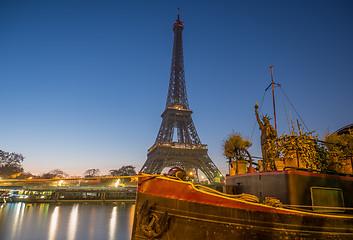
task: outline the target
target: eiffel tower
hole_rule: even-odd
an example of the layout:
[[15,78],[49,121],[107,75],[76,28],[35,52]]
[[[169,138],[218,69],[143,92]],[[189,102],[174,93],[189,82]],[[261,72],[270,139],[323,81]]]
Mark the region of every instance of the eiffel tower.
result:
[[203,172],[208,180],[213,183],[216,177],[220,172],[207,154],[207,145],[202,144],[198,135],[191,116],[192,112],[189,107],[186,90],[184,69],[183,52],[182,33],[184,25],[179,18],[179,8],[178,10],[178,18],[173,25],[174,39],[172,61],[168,95],[165,109],[161,116],[163,119],[154,145],[148,149],[147,159],[140,172],[151,174],[160,174],[164,168],[168,167],[179,166],[188,172],[193,172],[195,181],[198,181],[198,171]]

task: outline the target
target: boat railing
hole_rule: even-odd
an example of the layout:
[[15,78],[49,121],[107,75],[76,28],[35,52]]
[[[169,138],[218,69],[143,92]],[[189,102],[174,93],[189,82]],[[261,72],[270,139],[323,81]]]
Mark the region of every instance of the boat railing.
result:
[[342,173],[334,171],[327,170],[325,171],[318,170],[306,168],[303,168],[297,167],[288,166],[283,168],[283,171],[293,170],[296,171],[301,171],[314,173],[325,174],[332,175],[349,177],[353,177],[353,175],[352,174]]

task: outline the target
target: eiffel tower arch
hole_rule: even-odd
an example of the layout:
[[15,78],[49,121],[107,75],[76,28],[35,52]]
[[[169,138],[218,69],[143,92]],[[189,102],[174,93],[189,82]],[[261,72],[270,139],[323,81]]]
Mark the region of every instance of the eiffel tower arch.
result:
[[183,53],[182,32],[185,24],[180,20],[178,11],[178,18],[173,25],[174,37],[171,71],[167,101],[165,109],[161,116],[162,122],[155,142],[152,147],[148,149],[147,160],[144,164],[140,172],[151,174],[160,174],[164,168],[178,166],[184,169],[188,172],[192,171],[197,182],[198,180],[198,171],[204,173],[208,180],[213,183],[219,171],[208,155],[207,145],[202,144],[198,135],[191,116],[193,112],[189,108],[186,90],[184,68]]

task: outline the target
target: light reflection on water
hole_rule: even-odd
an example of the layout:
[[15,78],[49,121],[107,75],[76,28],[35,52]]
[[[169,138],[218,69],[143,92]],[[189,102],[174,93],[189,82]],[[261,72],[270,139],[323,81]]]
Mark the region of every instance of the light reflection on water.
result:
[[48,240],[54,240],[56,237],[57,227],[59,216],[59,206],[56,206],[53,213],[52,214],[49,229]]
[[78,214],[78,210],[79,204],[74,204],[72,207],[72,209],[70,215],[68,230],[67,234],[68,236],[67,240],[74,240],[76,235],[77,228]]
[[0,240],[4,239],[9,240],[59,240],[63,239],[72,240],[115,240],[113,239],[124,240],[131,239],[131,235],[135,203],[101,204],[63,204],[59,205],[53,204],[36,204],[14,203],[8,203],[0,206]]
[[111,240],[115,239],[116,228],[117,214],[117,208],[118,207],[114,206],[111,214],[109,230],[109,240]]
[[19,231],[21,231],[22,224],[23,218],[23,213],[25,208],[25,204],[24,203],[20,203],[14,207],[14,211],[13,209],[15,215],[14,218],[13,226],[11,234],[11,239],[15,239],[18,237],[16,236]]

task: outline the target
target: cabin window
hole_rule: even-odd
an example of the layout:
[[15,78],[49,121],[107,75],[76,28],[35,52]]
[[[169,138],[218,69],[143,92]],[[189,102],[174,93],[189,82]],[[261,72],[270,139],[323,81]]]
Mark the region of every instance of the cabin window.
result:
[[341,189],[337,188],[312,187],[311,190],[312,208],[314,211],[321,212],[344,212],[344,204],[343,193]]

